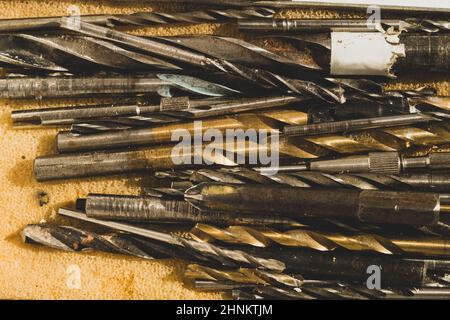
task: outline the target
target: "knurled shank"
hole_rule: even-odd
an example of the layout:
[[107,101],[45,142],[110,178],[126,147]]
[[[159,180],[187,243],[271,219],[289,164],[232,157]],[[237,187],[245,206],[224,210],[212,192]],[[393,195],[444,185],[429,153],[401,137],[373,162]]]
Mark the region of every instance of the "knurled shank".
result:
[[421,226],[426,225],[434,225],[439,221],[440,207],[440,200],[438,194],[417,192],[402,192],[365,190],[360,193],[359,203],[358,217],[360,221],[370,223],[404,224]]
[[401,161],[399,156],[397,152],[374,152],[369,154],[369,172],[373,173],[392,174],[399,174],[401,171]]

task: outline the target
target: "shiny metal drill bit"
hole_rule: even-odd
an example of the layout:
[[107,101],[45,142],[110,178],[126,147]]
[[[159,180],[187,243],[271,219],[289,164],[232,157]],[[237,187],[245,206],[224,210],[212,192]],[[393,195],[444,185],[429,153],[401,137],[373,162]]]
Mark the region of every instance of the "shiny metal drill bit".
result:
[[345,253],[332,253],[322,252],[318,253],[297,248],[256,248],[248,248],[244,250],[229,247],[225,248],[206,243],[184,239],[162,232],[137,227],[126,224],[89,218],[84,214],[66,209],[59,209],[58,213],[63,216],[98,225],[150,239],[158,241],[163,245],[180,247],[200,259],[207,260],[226,267],[235,268],[243,267],[248,268],[255,268],[288,273],[303,274],[307,277],[314,275],[319,275],[334,279],[338,278],[356,281],[366,281],[367,275],[367,267],[371,265],[378,265],[382,267],[384,282],[393,284],[413,286],[422,285],[431,281],[436,277],[440,277],[450,270],[448,261],[426,260],[403,260],[392,257],[384,256],[349,255]]
[[424,32],[429,33],[446,32],[450,31],[450,21],[446,20],[439,20],[412,18],[408,18],[403,20],[387,19],[382,19],[378,21],[372,21],[365,19],[245,19],[238,21],[238,27],[240,31],[256,32],[287,33],[322,32],[342,31],[363,32],[400,32],[404,31],[411,32]]
[[261,229],[249,227],[237,226],[232,226],[225,228],[221,228],[209,225],[198,224],[191,231],[192,236],[197,240],[209,242],[215,240],[226,243],[252,245],[250,246],[265,247],[275,244],[286,246],[299,247],[303,247],[321,251],[331,251],[339,248],[354,251],[368,251],[392,255],[415,256],[429,256],[450,257],[450,240],[435,237],[431,238],[417,237],[412,238],[404,237],[390,237],[373,234],[348,234],[324,232],[306,229],[295,229],[287,231],[279,231],[272,229]]
[[195,119],[232,114],[284,106],[303,101],[301,97],[291,96],[267,96],[269,97],[222,99],[191,99],[187,97],[180,97],[162,98],[159,105],[145,105],[141,104],[125,105],[108,105],[54,108],[27,110],[17,110],[10,114],[14,126],[35,125],[46,126],[76,124],[81,125],[96,124],[98,120],[106,126],[109,122],[124,126],[129,125],[129,128],[161,123],[181,121],[185,119]]
[[420,192],[404,192],[373,190],[317,189],[288,187],[284,186],[260,185],[242,185],[205,182],[188,189],[185,194],[185,199],[189,202],[203,210],[211,211],[238,212],[243,214],[264,213],[271,215],[278,215],[290,217],[343,218],[369,223],[411,225],[421,226],[428,225],[434,225],[439,221],[440,211],[440,199],[439,194]]
[[[80,97],[108,95],[134,95],[157,94],[164,97],[169,97],[173,95],[173,91],[179,90],[181,92],[192,94],[198,94],[208,96],[220,96],[232,94],[236,94],[235,90],[229,89],[223,86],[187,76],[178,76],[184,78],[185,83],[176,82],[176,84],[169,80],[161,74],[156,76],[96,76],[74,77],[70,76],[64,77],[13,77],[0,79],[0,98],[13,99],[67,98]],[[194,86],[188,84],[196,81]]]
[[[260,18],[270,18],[274,16],[275,10],[268,8],[246,8],[238,10],[232,9],[208,9],[199,11],[179,12],[166,13],[160,12],[137,12],[130,14],[111,14],[89,15],[82,15],[78,18],[85,22],[109,27],[124,26],[133,26],[137,27],[150,26],[154,26],[179,23],[184,24],[209,23],[233,21],[241,19]],[[58,29],[62,16],[58,17],[40,17],[12,19],[0,19],[0,32],[14,32],[50,30]]]

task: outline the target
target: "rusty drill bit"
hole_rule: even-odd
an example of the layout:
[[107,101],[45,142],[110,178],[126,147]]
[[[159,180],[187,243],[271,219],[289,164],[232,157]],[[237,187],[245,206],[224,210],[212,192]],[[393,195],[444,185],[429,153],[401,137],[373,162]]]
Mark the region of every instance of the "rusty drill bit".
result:
[[179,237],[158,231],[136,227],[128,224],[92,219],[81,213],[65,209],[59,209],[58,214],[87,222],[157,241],[169,247],[183,248],[186,253],[214,264],[232,268],[256,268],[280,272],[305,274],[305,277],[320,275],[329,278],[335,278],[357,281],[365,281],[367,277],[367,266],[374,265],[382,266],[384,282],[393,284],[413,286],[422,285],[431,282],[434,278],[444,276],[449,270],[449,261],[425,260],[404,260],[386,256],[349,255],[345,253],[338,253],[316,252],[297,248],[293,249],[289,248],[255,248],[237,249],[233,247],[222,247],[196,241],[183,239]]
[[[122,26],[134,26],[138,27],[147,26],[153,26],[180,23],[184,24],[209,23],[233,21],[241,19],[260,18],[270,18],[274,16],[275,10],[268,8],[245,8],[240,10],[232,9],[209,9],[198,11],[165,13],[161,12],[137,12],[130,14],[117,14],[83,15],[76,17],[85,22],[109,27]],[[42,17],[11,19],[0,19],[0,32],[16,32],[58,29],[62,16],[58,17]]]
[[295,229],[287,231],[279,231],[272,229],[261,229],[249,227],[237,226],[232,226],[225,228],[220,228],[210,225],[198,224],[190,231],[195,239],[208,242],[216,240],[227,243],[236,244],[242,244],[259,247],[265,247],[275,244],[286,246],[299,247],[303,247],[321,251],[331,251],[339,248],[354,251],[370,251],[384,254],[410,256],[429,256],[450,257],[450,240],[435,237],[431,238],[417,237],[413,238],[403,237],[386,237],[374,234],[352,234],[332,233],[303,229]]
[[367,223],[415,225],[417,226],[434,225],[438,223],[440,214],[440,198],[439,194],[419,192],[405,192],[370,190],[322,189],[297,188],[267,185],[235,185],[219,183],[209,183],[205,182],[188,189],[185,194],[185,199],[202,210],[231,212],[236,211],[243,214],[266,213],[272,215],[280,215],[294,218],[299,216],[319,218],[345,218]]

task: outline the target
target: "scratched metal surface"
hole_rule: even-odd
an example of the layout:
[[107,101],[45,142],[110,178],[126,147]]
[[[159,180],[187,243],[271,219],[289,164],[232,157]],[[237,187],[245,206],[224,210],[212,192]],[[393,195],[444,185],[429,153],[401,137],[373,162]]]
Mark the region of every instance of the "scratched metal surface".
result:
[[[58,101],[50,102],[29,101],[25,102],[0,101],[0,211],[2,215],[0,232],[0,298],[15,299],[213,299],[224,298],[218,293],[198,293],[184,286],[181,280],[181,276],[184,264],[178,261],[145,261],[118,255],[94,253],[68,253],[22,244],[19,231],[26,225],[43,221],[63,223],[68,222],[57,217],[55,209],[79,197],[85,196],[88,192],[105,193],[134,194],[139,192],[139,183],[138,179],[112,178],[88,179],[59,182],[37,183],[32,174],[32,161],[36,156],[54,153],[54,137],[57,131],[52,129],[17,130],[12,128],[9,116],[11,110],[80,103],[89,103],[94,101]],[[169,4],[156,6],[142,1],[128,1],[124,4],[108,4],[104,1],[45,1],[33,0],[21,2],[10,0],[2,0],[0,4],[0,18],[65,15],[70,4],[78,6],[83,14],[118,13],[129,13],[141,10],[174,11],[179,8]],[[143,35],[218,34],[223,35],[241,36],[233,26],[221,24],[203,24],[192,26],[178,26],[150,27],[128,30],[136,34]],[[415,88],[425,85],[430,85],[438,89],[440,94],[450,94],[449,77],[427,78],[422,75],[414,75],[402,83],[391,84],[389,88]],[[337,12],[304,10],[305,11],[282,11],[278,16],[285,17],[334,18],[339,16]],[[48,193],[49,201],[46,205],[40,206],[38,196],[40,192]],[[80,270],[80,282],[74,281],[74,272]],[[345,13],[340,16],[353,17],[351,13]]]

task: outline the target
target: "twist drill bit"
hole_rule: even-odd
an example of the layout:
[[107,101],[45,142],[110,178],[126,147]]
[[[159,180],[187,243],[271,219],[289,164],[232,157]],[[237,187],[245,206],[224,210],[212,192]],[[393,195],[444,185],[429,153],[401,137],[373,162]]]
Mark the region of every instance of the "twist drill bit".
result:
[[[204,70],[217,71],[251,81],[259,84],[267,88],[276,89],[284,91],[291,91],[298,94],[302,94],[306,93],[319,96],[328,101],[342,101],[342,97],[338,96],[331,90],[310,81],[305,81],[288,79],[276,74],[260,69],[256,70],[252,68],[234,63],[218,58],[211,58],[196,51],[186,49],[179,46],[176,40],[177,45],[164,42],[164,39],[148,38],[139,37],[116,31],[106,28],[82,22],[76,27],[66,19],[61,19],[61,26],[65,29],[73,31],[90,36],[102,38],[134,48],[139,50],[184,64],[190,65]],[[327,85],[333,85],[329,81]],[[337,90],[340,88],[333,88]]]
[[[133,151],[101,152],[83,154],[61,155],[35,158],[34,169],[36,178],[41,181],[45,180],[103,175],[155,170],[182,169],[194,164],[194,168],[199,168],[206,163],[224,166],[235,166],[239,164],[235,157],[253,153],[270,152],[271,148],[277,148],[281,159],[312,159],[322,156],[334,154],[351,154],[366,153],[378,151],[403,151],[412,145],[423,146],[431,146],[448,143],[450,136],[447,123],[440,125],[431,125],[428,129],[416,128],[389,128],[374,132],[362,132],[358,134],[336,136],[331,135],[293,139],[280,136],[279,142],[273,146],[269,143],[246,142],[245,146],[237,146],[233,143],[213,143],[188,150],[184,150],[183,154],[173,155],[173,146],[165,146]],[[215,155],[203,152],[206,147],[216,149]],[[200,164],[195,160],[199,158],[203,160]],[[366,162],[359,164],[366,168]]]
[[[306,166],[299,165],[295,166],[282,166],[278,168],[278,173],[274,174],[265,174],[265,168],[256,168],[252,169],[238,168],[204,169],[183,171],[155,172],[154,176],[159,179],[169,179],[171,184],[175,185],[179,182],[184,182],[182,189],[185,190],[189,187],[202,182],[216,182],[238,184],[244,184],[248,183],[259,184],[277,184],[286,185],[294,187],[317,188],[342,188],[376,190],[376,189],[406,191],[410,190],[423,191],[446,192],[450,192],[450,175],[446,173],[423,173],[403,174],[397,175],[374,173],[333,174],[318,172],[306,172],[302,171]],[[445,204],[446,199],[443,199],[441,194],[441,199]]]
[[206,243],[191,240],[187,240],[165,233],[115,222],[105,221],[89,218],[81,213],[65,209],[59,209],[58,213],[64,216],[125,232],[138,236],[158,241],[165,246],[183,248],[188,253],[200,259],[206,260],[226,267],[235,268],[243,267],[248,268],[255,268],[280,272],[305,274],[305,277],[314,275],[337,279],[346,279],[354,281],[366,281],[367,275],[366,270],[369,265],[381,265],[383,272],[383,278],[386,283],[412,286],[423,285],[430,282],[433,278],[442,277],[449,269],[448,261],[424,260],[403,260],[387,256],[347,255],[349,254],[335,252],[331,254],[324,252],[319,253],[312,251],[299,249],[281,248],[248,248],[244,250],[229,247],[225,248]]
[[94,150],[113,149],[169,143],[173,143],[173,135],[182,130],[189,133],[190,135],[201,134],[211,129],[219,130],[224,133],[229,130],[246,130],[250,129],[259,130],[269,130],[278,133],[280,124],[291,123],[306,123],[307,119],[306,113],[290,109],[282,109],[273,111],[263,111],[253,114],[249,113],[232,116],[207,119],[200,122],[184,122],[153,127],[149,128],[133,129],[83,135],[76,134],[69,132],[60,132],[56,138],[56,142],[59,152],[76,152]]
[[345,218],[367,223],[415,225],[417,226],[434,225],[439,221],[440,209],[440,198],[438,194],[418,192],[405,192],[369,190],[313,189],[266,185],[236,185],[216,183],[202,183],[187,190],[185,194],[185,200],[204,210],[230,212],[237,211],[243,214],[263,213],[293,217]]
[[155,256],[144,250],[135,242],[133,242],[131,238],[124,235],[116,234],[99,234],[68,226],[27,225],[22,232],[22,238],[25,243],[38,244],[61,250],[70,251],[80,251],[93,250],[124,254],[146,259],[162,258],[167,256],[160,255]]
[[149,196],[135,196],[115,195],[89,194],[85,200],[78,200],[78,208],[86,212],[87,217],[105,220],[111,220],[152,223],[171,223],[182,224],[211,223],[223,225],[235,224],[252,225],[269,225],[290,226],[301,225],[293,219],[274,218],[263,216],[246,217],[236,213],[202,212],[188,203],[182,200],[183,193],[181,191],[181,200],[177,197],[168,199]]
[[[340,0],[320,0],[312,1],[290,0],[273,1],[273,0],[266,1],[254,0],[247,1],[235,0],[174,0],[174,2],[205,4],[220,6],[241,7],[256,6],[254,7],[287,8],[299,8],[308,9],[312,8],[323,9],[344,9],[361,10],[366,11],[368,7],[367,3],[362,1],[354,0],[338,1]],[[400,0],[390,1],[389,4],[384,1],[379,1],[373,0],[372,4],[387,12],[408,13],[430,13],[437,14],[439,13],[446,14],[450,12],[450,6],[441,2],[430,4],[429,2],[419,1],[406,7],[403,1]]]
[[450,257],[450,242],[448,239],[432,238],[385,237],[374,234],[341,234],[309,230],[297,229],[282,232],[271,229],[259,229],[250,227],[232,226],[225,228],[220,228],[208,225],[198,224],[191,231],[192,236],[198,240],[208,242],[216,240],[227,243],[236,244],[244,244],[259,247],[265,247],[275,244],[286,246],[299,247],[303,247],[321,251],[331,251],[339,248],[354,251],[369,251],[392,255],[415,256],[415,255],[426,256]]
[[382,19],[379,21],[369,21],[366,19],[245,19],[238,21],[238,27],[240,31],[257,32],[284,33],[323,32],[341,31],[364,32],[370,31],[393,32],[400,32],[404,31],[411,32],[422,32],[429,33],[446,32],[450,31],[450,22],[447,20],[435,20],[427,19],[409,18],[404,20],[386,19]]
[[[138,27],[147,26],[153,26],[180,23],[186,24],[224,22],[242,19],[259,18],[270,18],[274,16],[275,10],[268,8],[245,8],[240,10],[232,9],[208,9],[200,11],[180,12],[167,13],[159,12],[138,12],[130,14],[122,14],[110,15],[106,14],[96,15],[82,15],[78,18],[85,22],[108,27],[123,26],[134,26]],[[0,32],[16,32],[58,29],[62,17],[36,17],[34,18],[8,19],[0,19]]]
[[79,124],[86,125],[96,121],[112,122],[124,125],[137,126],[145,124],[156,124],[160,123],[181,121],[185,119],[198,119],[215,116],[219,116],[284,106],[303,101],[302,98],[294,96],[267,96],[269,97],[230,99],[191,99],[188,97],[182,97],[162,98],[159,105],[109,105],[55,108],[12,111],[11,116],[13,124],[17,126],[30,125],[56,125]]
[[177,78],[184,80],[174,83],[166,74],[160,74],[156,76],[147,76],[143,75],[131,76],[93,76],[77,77],[73,76],[63,77],[44,77],[40,78],[32,77],[13,77],[0,79],[0,98],[13,99],[56,98],[67,97],[67,98],[106,95],[139,95],[156,93],[164,97],[171,96],[179,91],[191,94],[210,96],[215,97],[227,95],[234,95],[239,92],[218,84],[187,76],[178,75]]
[[422,123],[426,123],[434,121],[442,121],[441,115],[446,118],[450,116],[443,113],[428,114],[419,113],[413,114],[381,117],[349,120],[324,123],[290,126],[286,126],[283,130],[283,134],[290,136],[307,136],[325,134],[329,134],[365,130],[391,127],[412,125]]

